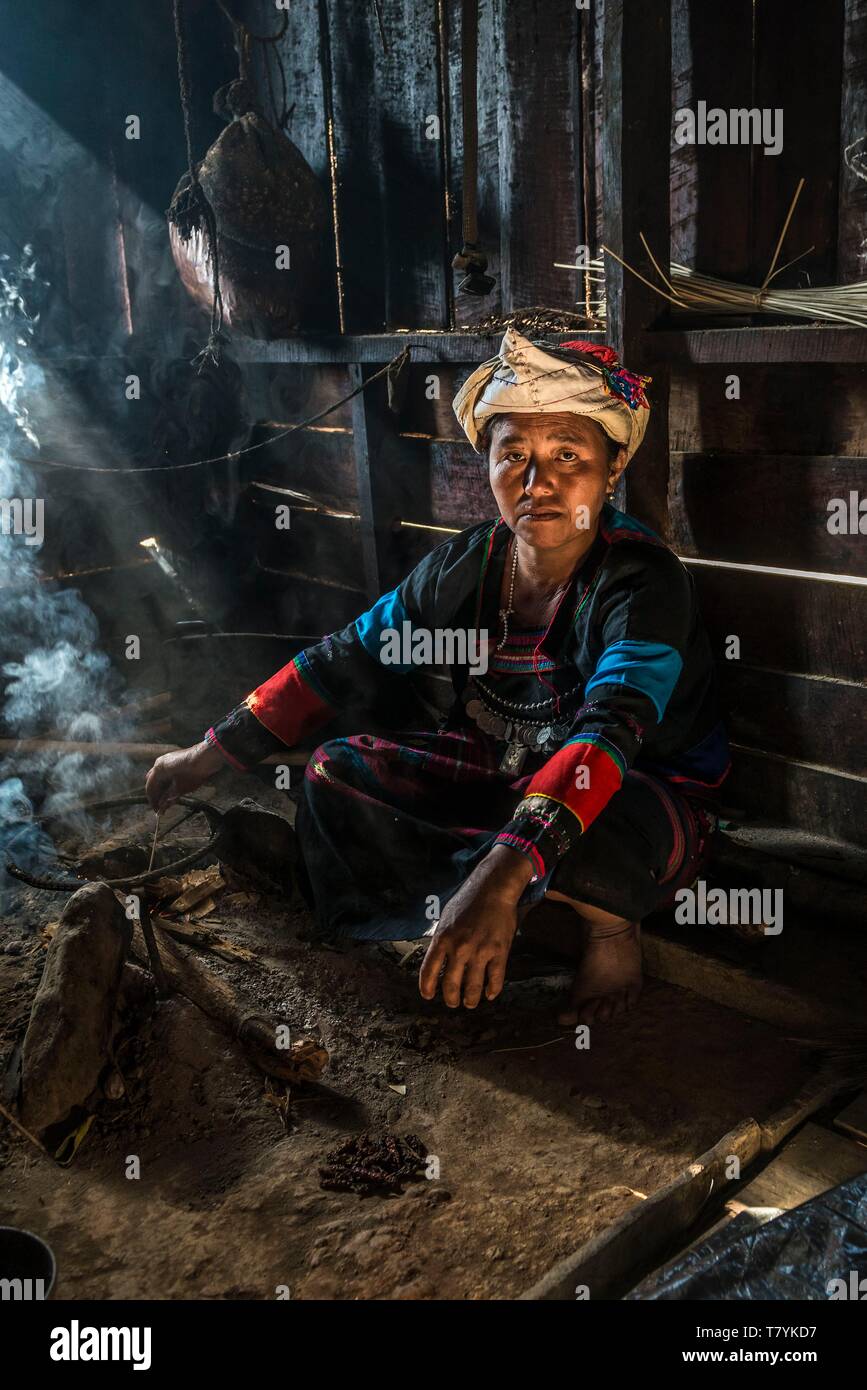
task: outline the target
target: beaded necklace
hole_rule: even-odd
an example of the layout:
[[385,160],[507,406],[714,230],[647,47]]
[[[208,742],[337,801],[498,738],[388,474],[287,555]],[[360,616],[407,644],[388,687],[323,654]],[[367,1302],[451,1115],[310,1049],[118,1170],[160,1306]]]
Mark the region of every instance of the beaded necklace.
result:
[[[477,675],[469,680],[462,697],[466,712],[481,731],[506,742],[508,746],[500,764],[500,771],[512,775],[519,775],[529,752],[553,752],[569,731],[575,708],[560,712],[560,704],[577,705],[577,698],[582,694],[583,686],[579,683],[573,689],[536,701],[507,701]],[[510,579],[508,606],[499,610],[504,630],[502,639],[495,650],[501,653],[508,639],[508,621],[514,614],[514,591],[517,572],[518,550],[515,542]],[[588,581],[576,609],[576,617],[582,608],[599,573],[599,569]]]
[[508,604],[507,608],[498,610],[503,627],[503,636],[496,649],[497,654],[502,651],[509,637],[509,619],[514,616],[514,592],[518,567],[518,550],[517,541],[513,540],[513,557],[510,578]]
[[508,608],[500,610],[500,615],[503,625],[503,637],[496,649],[497,653],[502,650],[508,638],[508,620],[513,614],[514,590],[517,572],[518,558],[517,542],[513,544],[514,551],[509,590]]

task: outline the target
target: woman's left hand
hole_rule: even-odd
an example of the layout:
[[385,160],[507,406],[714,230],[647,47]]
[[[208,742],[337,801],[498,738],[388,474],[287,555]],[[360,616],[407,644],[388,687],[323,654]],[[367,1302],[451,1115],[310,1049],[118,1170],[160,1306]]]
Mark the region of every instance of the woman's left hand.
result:
[[450,1007],[476,1008],[483,994],[491,1001],[502,991],[508,957],[518,925],[518,900],[533,870],[524,857],[511,850],[498,847],[447,903],[420,970],[419,985],[422,998],[433,999],[440,984],[444,1002]]

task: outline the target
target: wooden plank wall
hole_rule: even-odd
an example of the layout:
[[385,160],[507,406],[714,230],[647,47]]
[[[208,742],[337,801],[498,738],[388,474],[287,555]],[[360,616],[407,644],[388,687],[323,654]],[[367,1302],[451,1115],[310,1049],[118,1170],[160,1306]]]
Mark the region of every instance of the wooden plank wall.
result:
[[[670,404],[670,515],[675,548],[700,562],[691,565],[718,659],[723,697],[735,750],[735,771],[726,796],[734,811],[865,845],[867,835],[867,699],[864,644],[867,561],[863,535],[829,533],[828,502],[864,488],[867,447],[867,374],[861,366],[734,363],[674,368]],[[781,261],[812,245],[815,251],[780,276],[780,282],[823,284],[863,275],[863,181],[843,164],[842,146],[867,133],[863,89],[867,33],[862,3],[794,7],[770,0],[714,7],[674,0],[673,71],[675,105],[772,106],[784,111],[784,150],[774,158],[745,146],[672,147],[672,255],[703,270],[756,284],[762,281],[798,177],[807,179]],[[740,659],[726,659],[728,638],[740,638]],[[726,399],[732,373],[739,379],[740,399]]]
[[[858,54],[864,21],[860,6],[850,0],[829,0],[820,7],[783,0],[727,0],[726,5],[708,6],[694,0],[672,0],[672,73],[674,110],[706,102],[707,107],[783,109],[783,142],[781,153],[769,156],[752,144],[677,145],[672,137],[672,259],[742,283],[761,284],[768,269],[786,211],[801,177],[806,181],[783,261],[814,245],[811,259],[774,277],[777,286],[830,283],[835,276],[839,167],[841,160],[841,91],[845,34],[848,125],[857,124],[864,100],[855,95],[859,83]],[[855,220],[850,191],[840,209],[840,219]],[[805,265],[812,279],[802,279]]]
[[[574,309],[576,273],[554,268],[554,260],[571,261],[584,230],[580,170],[583,138],[579,46],[582,22],[591,43],[594,30],[570,0],[479,0],[479,230],[496,286],[484,299],[460,293],[450,260],[460,248],[463,150],[460,91],[461,0],[382,0],[382,37],[373,5],[364,0],[294,0],[280,50],[287,68],[291,114],[285,130],[332,192],[338,251],[333,253],[343,328],[352,333],[404,328],[449,329],[535,303]],[[398,424],[383,412],[384,390],[366,393],[371,421],[379,415],[377,471],[382,584],[392,583],[446,532],[399,525],[402,519],[425,526],[461,528],[491,512],[483,468],[461,437],[449,403],[470,367],[431,367],[418,359],[411,370],[405,410]],[[320,586],[288,580],[284,605],[302,628],[335,609],[357,611],[365,577],[357,525],[341,523],[348,545],[331,548],[312,539],[323,519],[294,523],[290,537],[283,534],[284,570],[318,577]],[[349,407],[326,423],[343,420],[347,433],[318,434],[314,451],[299,434],[267,451],[268,480],[340,500],[347,510],[359,510]],[[256,368],[265,397],[284,395],[269,413],[287,424],[350,390],[350,372],[343,367],[279,368]],[[256,32],[274,32],[274,13],[268,0],[251,0],[246,12]],[[280,540],[269,534],[266,568],[272,569]],[[290,406],[285,379],[302,381]],[[428,139],[431,116],[439,121],[439,139]],[[329,587],[335,583],[358,585],[340,594]],[[329,146],[328,113],[334,114]]]
[[[290,134],[334,193],[339,248],[342,324],[349,330],[453,327],[536,302],[571,307],[583,293],[573,274],[552,268],[586,238],[595,252],[603,229],[603,5],[582,13],[569,1],[481,0],[479,52],[480,232],[497,286],[484,301],[456,294],[450,259],[461,243],[460,0],[383,0],[384,48],[373,6],[358,0],[295,0],[284,45],[290,67]],[[671,376],[668,517],[673,543],[691,564],[715,646],[737,757],[728,799],[735,810],[865,843],[864,688],[864,553],[862,537],[828,533],[827,503],[859,487],[867,446],[867,372],[847,365],[675,364]],[[863,76],[867,62],[866,0],[833,0],[821,7],[770,0],[732,0],[724,7],[672,0],[672,104],[783,108],[785,148],[775,157],[749,146],[672,147],[670,189],[672,258],[733,279],[761,283],[798,178],[807,180],[781,259],[815,248],[778,278],[780,284],[828,283],[864,274],[867,155],[859,167],[857,142],[867,133]],[[449,402],[470,366],[431,366],[415,357],[402,419],[389,422],[377,387],[366,398],[377,425],[376,489],[382,585],[391,584],[446,534],[491,513],[483,463],[462,443]],[[297,630],[358,609],[365,578],[358,523],[309,517],[294,521],[291,541],[275,539],[264,495],[260,565],[286,574],[284,604]],[[261,480],[314,492],[352,511],[360,511],[349,408],[323,430],[270,449]],[[349,388],[346,368],[261,368],[275,421],[296,419]],[[424,127],[432,114],[439,117],[441,140],[427,140]],[[741,638],[739,661],[724,657],[729,636]],[[726,399],[727,377],[740,376],[740,399]],[[261,31],[271,8],[258,0],[254,21]],[[314,587],[290,574],[318,577]]]
[[[460,91],[461,0],[381,0],[382,34],[377,23],[377,7],[364,0],[294,0],[280,50],[289,74],[291,116],[285,130],[333,193],[340,254],[345,331],[372,332],[405,327],[443,329],[530,304],[574,305],[575,274],[554,268],[554,260],[572,260],[582,225],[580,169],[581,149],[580,15],[572,0],[479,0],[479,236],[498,284],[484,300],[457,293],[450,260],[461,245],[461,175],[463,156]],[[274,10],[267,0],[251,0],[245,9],[258,33],[274,30]],[[329,168],[328,112],[334,116]]]
[[[865,687],[865,556],[863,536],[828,532],[828,502],[860,487],[863,496],[867,375],[856,369],[834,369],[833,387],[848,396],[852,430],[839,437],[829,430],[820,455],[798,424],[818,393],[820,402],[826,373],[811,368],[809,386],[798,368],[735,365],[680,372],[674,382],[672,416],[677,422],[671,459],[671,515],[675,549],[702,562],[691,566],[718,660],[731,737],[739,747],[728,798],[734,809],[863,843],[867,824],[867,691]],[[750,383],[765,406],[725,400],[725,381],[734,372]],[[753,437],[727,423],[740,406],[755,425]],[[740,640],[738,659],[727,658],[732,636]],[[761,418],[773,409],[775,422]]]
[[[671,136],[671,259],[728,278],[746,280],[751,262],[751,183],[752,149],[739,145],[715,146],[677,145]],[[672,0],[672,110],[695,109],[699,99],[711,106],[747,108],[751,105],[753,49],[752,30],[753,0],[730,0],[724,5],[698,7],[690,0]],[[729,215],[719,215],[724,201]]]
[[[479,0],[479,226],[496,284],[485,300],[458,293],[450,260],[461,244],[460,0],[381,0],[382,35],[370,0],[293,0],[281,49],[288,78],[288,131],[329,192],[334,215],[328,246],[333,282],[309,327],[318,331],[445,330],[536,303],[571,309],[584,295],[574,273],[553,267],[586,240],[595,253],[606,223],[603,130],[610,127],[603,78],[605,5],[579,10],[572,0]],[[866,843],[863,537],[828,532],[827,503],[861,490],[867,446],[867,368],[841,364],[768,365],[757,360],[693,366],[671,360],[668,492],[658,470],[637,505],[658,508],[694,573],[717,652],[738,758],[729,799],[745,811]],[[243,378],[254,443],[275,440],[231,473],[149,475],[130,526],[148,529],[143,512],[182,520],[194,549],[215,509],[235,515],[221,542],[232,547],[233,573],[213,576],[230,623],[319,633],[352,618],[368,601],[372,561],[385,588],[444,536],[491,513],[484,464],[462,442],[449,402],[472,364],[431,366],[416,351],[402,417],[388,416],[382,383],[313,428],[280,439],[281,431],[346,393],[361,367],[245,365]],[[792,285],[859,279],[867,268],[867,0],[829,0],[822,6],[785,0],[672,0],[672,110],[687,104],[783,107],[785,144],[777,157],[748,146],[671,147],[671,248],[674,258],[720,275],[760,283],[798,178],[807,180],[781,259],[815,248],[778,278]],[[122,346],[152,365],[155,412],[170,384],[180,325],[189,326],[191,352],[205,327],[156,251],[162,214],[184,162],[169,0],[156,0],[152,12],[100,2],[74,62],[29,71],[33,27],[11,28],[5,67],[29,100],[69,133],[105,171],[65,181],[54,224],[35,228],[56,292],[48,312],[62,340],[94,355]],[[195,148],[201,154],[221,126],[209,110],[211,92],[235,70],[228,25],[205,0],[189,0]],[[281,488],[313,495],[339,516],[294,509],[289,533],[273,525]],[[281,20],[269,0],[236,0],[257,33],[273,32]],[[81,104],[76,62],[102,56],[92,104]],[[148,462],[154,448],[138,415],[138,453],[119,427],[117,450]],[[137,145],[122,138],[129,111],[143,115],[147,137]],[[11,87],[2,97],[7,140],[21,116]],[[59,0],[50,0],[52,42],[62,45],[66,31]],[[373,552],[361,520],[370,499],[377,510]],[[359,469],[358,419],[369,437],[369,470]],[[200,456],[228,446],[196,438],[188,446]],[[7,176],[10,230],[20,200]],[[740,661],[726,660],[726,638],[741,640]],[[740,399],[726,399],[726,378],[738,374]]]
[[838,247],[838,272],[843,283],[864,279],[867,274],[867,233],[864,228],[867,217],[867,0],[847,0],[844,31],[839,170]]

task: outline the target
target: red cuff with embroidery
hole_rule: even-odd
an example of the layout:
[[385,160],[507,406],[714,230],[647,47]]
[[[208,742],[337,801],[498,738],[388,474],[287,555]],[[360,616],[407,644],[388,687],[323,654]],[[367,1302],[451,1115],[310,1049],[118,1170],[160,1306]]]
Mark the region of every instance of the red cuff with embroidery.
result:
[[507,845],[525,854],[533,863],[537,880],[554,868],[575,841],[600,813],[622,783],[625,767],[618,750],[599,735],[592,734],[571,741],[555,753],[530,781],[511,821],[502,829],[495,842]]
[[248,695],[245,704],[258,721],[285,745],[291,747],[305,735],[327,721],[333,714],[333,709],[314,687],[312,675],[303,653]]
[[599,737],[587,736],[569,742],[556,752],[531,780],[524,797],[545,796],[561,804],[577,818],[583,833],[598,815],[622,783],[625,768],[619,754],[612,745],[598,741]]

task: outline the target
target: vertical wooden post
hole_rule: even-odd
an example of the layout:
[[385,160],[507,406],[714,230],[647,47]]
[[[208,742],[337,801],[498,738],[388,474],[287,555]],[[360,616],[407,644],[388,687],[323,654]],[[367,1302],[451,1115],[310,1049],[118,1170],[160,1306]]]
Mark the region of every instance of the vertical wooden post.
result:
[[[604,20],[602,164],[603,168],[603,239],[606,245],[650,279],[657,280],[638,235],[642,231],[659,263],[668,274],[670,241],[671,45],[671,0],[606,0]],[[669,375],[666,366],[650,356],[645,330],[665,315],[667,303],[612,258],[606,255],[607,337],[628,369],[654,377],[649,392],[653,410],[645,439],[626,476],[626,504],[630,511],[667,538],[669,529],[667,500],[669,463],[668,422]]]
[[[368,392],[362,391],[352,401],[353,444],[361,521],[361,534],[364,583],[368,599],[373,602],[380,596],[381,588],[374,493],[374,458],[378,448],[380,430],[369,407]],[[350,389],[354,389],[361,385],[364,379],[362,364],[354,363],[348,367]]]
[[862,279],[867,272],[867,253],[864,246],[864,226],[867,219],[867,182],[864,177],[867,160],[867,63],[867,0],[846,0],[845,13],[840,131],[841,163],[839,187],[837,273],[838,282],[844,284]]
[[578,37],[580,16],[573,0],[502,0],[497,8],[498,122],[501,313],[536,304],[557,305],[574,298],[568,273],[554,266],[556,261],[572,261],[579,238],[579,162],[574,153],[580,142],[580,129],[576,129],[575,91],[580,81]]

